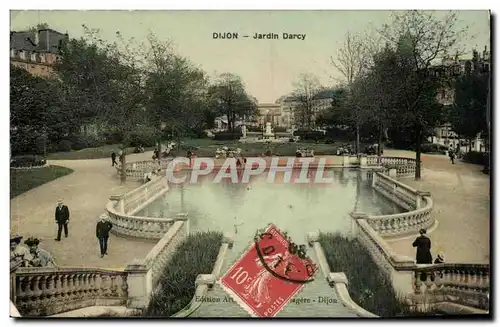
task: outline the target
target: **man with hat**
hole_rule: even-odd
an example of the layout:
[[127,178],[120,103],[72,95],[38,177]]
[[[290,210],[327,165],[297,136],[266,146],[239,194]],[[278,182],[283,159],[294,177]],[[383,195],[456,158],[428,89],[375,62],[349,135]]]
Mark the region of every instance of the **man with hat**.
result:
[[40,248],[39,247],[40,240],[36,238],[30,237],[24,242],[29,248],[29,265],[32,267],[55,267],[56,265],[52,255],[48,252]]
[[23,236],[15,235],[10,238],[10,264],[11,272],[19,267],[26,267],[29,259],[29,251],[24,246],[20,245]]
[[68,236],[68,224],[70,215],[69,210],[67,206],[63,204],[63,200],[59,197],[57,208],[56,206],[55,215],[55,219],[58,226],[57,238],[54,240],[59,241],[61,240],[61,234],[64,227],[64,232],[66,239]]
[[416,238],[412,245],[417,248],[416,257],[416,263],[419,264],[432,264],[431,245],[431,241],[429,237],[427,237],[425,229],[421,229],[420,232],[420,236]]
[[98,238],[100,247],[101,257],[101,259],[105,255],[107,255],[107,244],[109,236],[109,232],[112,228],[113,227],[112,223],[108,221],[108,218],[106,214],[104,214],[99,217],[99,220],[96,226],[96,237]]

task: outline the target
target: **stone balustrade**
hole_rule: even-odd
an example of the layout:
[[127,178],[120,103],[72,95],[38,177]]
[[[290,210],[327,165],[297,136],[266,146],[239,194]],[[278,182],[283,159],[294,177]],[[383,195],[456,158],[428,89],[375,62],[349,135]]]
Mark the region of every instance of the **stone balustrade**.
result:
[[[434,265],[419,265],[414,271],[413,285],[416,296],[414,300],[429,301],[429,295],[432,295],[434,302],[450,302],[457,303],[489,311],[490,278],[490,266],[482,264],[436,264]],[[418,295],[422,295],[419,299]]]
[[176,249],[179,245],[189,234],[189,226],[188,221],[176,221],[144,259],[127,265],[125,270],[128,275],[128,280],[129,290],[128,294],[127,307],[139,309],[145,309],[149,303],[150,296],[160,285],[162,275]]
[[380,173],[373,173],[372,185],[374,189],[408,211],[401,213],[389,215],[373,216],[367,216],[367,220],[374,229],[382,236],[400,236],[418,233],[419,230],[423,228],[427,229],[434,224],[434,219],[431,214],[433,203],[429,193],[418,191],[400,182]]
[[[131,162],[125,162],[125,170],[127,178],[131,179],[142,180],[145,173],[156,172],[160,169],[163,171],[167,168],[169,163],[174,159],[172,158],[164,158],[159,161],[157,160],[150,160]],[[116,166],[118,177],[121,173],[121,166]]]
[[12,300],[23,316],[45,316],[95,305],[125,305],[127,298],[127,276],[125,272],[121,271],[92,268],[58,268],[18,268],[14,274],[15,288]]
[[164,178],[158,177],[157,178],[123,195],[110,197],[106,208],[110,221],[113,225],[112,233],[122,236],[141,238],[156,240],[160,240],[176,221],[183,220],[187,220],[187,214],[183,213],[177,215],[173,217],[159,218],[155,218],[133,215],[138,212],[154,201],[168,192],[168,184]]

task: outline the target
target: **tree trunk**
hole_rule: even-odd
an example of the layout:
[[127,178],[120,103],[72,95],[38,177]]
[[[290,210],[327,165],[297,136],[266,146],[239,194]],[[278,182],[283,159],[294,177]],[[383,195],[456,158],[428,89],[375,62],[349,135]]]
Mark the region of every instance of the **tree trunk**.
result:
[[378,142],[377,151],[378,161],[378,165],[380,165],[381,158],[382,146],[383,132],[383,128],[381,127],[379,127],[378,132]]
[[356,123],[356,154],[359,154],[360,152],[360,128],[359,123]]
[[421,178],[421,149],[422,135],[422,131],[420,126],[419,125],[416,129],[416,165],[415,176],[415,180],[420,180]]

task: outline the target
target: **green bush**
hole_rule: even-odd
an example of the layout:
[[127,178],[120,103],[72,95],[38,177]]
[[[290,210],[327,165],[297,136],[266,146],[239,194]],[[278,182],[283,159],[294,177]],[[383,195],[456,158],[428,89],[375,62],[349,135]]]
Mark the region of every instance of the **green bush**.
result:
[[67,152],[71,151],[72,143],[70,140],[62,140],[58,142],[57,151],[60,152]]
[[90,135],[88,136],[76,135],[70,138],[71,146],[71,150],[79,150],[87,148],[97,147],[103,145],[105,141],[101,141],[98,137]]
[[448,147],[440,144],[426,143],[425,143],[421,145],[421,152],[424,153],[436,153],[445,154],[448,149]]
[[188,236],[178,247],[164,271],[159,281],[160,289],[153,294],[149,305],[144,316],[153,317],[168,317],[176,313],[189,304],[193,297],[195,292],[195,280],[198,274],[208,274],[212,272],[220,248],[222,237],[222,233],[218,232],[204,232]]
[[405,304],[394,290],[389,276],[378,266],[364,246],[356,239],[349,239],[337,234],[322,234],[320,236],[319,241],[324,250],[327,261],[332,272],[344,272],[348,279],[348,285],[349,293],[353,301],[365,309],[381,317],[393,317],[400,316],[423,315],[421,314],[412,312],[411,308]]
[[237,140],[243,136],[241,130],[240,132],[236,131],[234,132],[219,132],[214,134],[214,140],[222,141],[229,140]]
[[463,161],[470,163],[479,165],[488,166],[489,168],[489,153],[485,152],[470,151],[470,152],[465,153],[463,157]]

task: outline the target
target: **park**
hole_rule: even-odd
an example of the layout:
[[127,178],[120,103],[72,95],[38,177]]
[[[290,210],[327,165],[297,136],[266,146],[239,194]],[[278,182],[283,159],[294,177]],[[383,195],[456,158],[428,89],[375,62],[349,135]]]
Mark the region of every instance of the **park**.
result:
[[[11,317],[176,317],[219,318],[223,317],[354,318],[490,315],[490,194],[489,135],[490,86],[489,57],[474,50],[462,74],[445,73],[456,66],[435,65],[433,59],[449,52],[465,31],[455,29],[453,12],[445,20],[423,11],[409,11],[396,14],[393,23],[378,33],[395,36],[394,43],[377,48],[361,36],[348,33],[333,68],[357,71],[327,92],[311,74],[300,75],[292,93],[281,104],[263,105],[248,92],[245,82],[237,74],[223,73],[213,78],[154,35],[147,37],[147,47],[123,47],[134,43],[117,32],[116,41],[106,41],[91,27],[83,26],[85,36],[78,39],[63,34],[51,77],[37,75],[16,64],[11,64],[11,133],[10,204],[11,262],[10,285]],[[280,230],[272,234],[299,246],[316,268],[314,277],[280,297],[274,279],[268,292],[251,283],[263,273],[244,279],[251,299],[222,282],[253,247],[254,237],[269,226]],[[413,43],[412,51],[423,59],[415,63],[407,41],[414,30],[401,34],[406,27],[433,26],[427,37]],[[419,234],[432,242],[430,263],[421,261],[414,243]],[[454,102],[446,106],[440,100],[441,89],[453,90]],[[107,249],[101,246],[101,224],[108,224]],[[70,210],[66,220],[58,220],[58,210],[64,206]],[[453,137],[436,135],[443,127],[454,132]],[[38,26],[28,33],[53,31],[46,26]],[[184,182],[172,182],[173,173],[187,177]],[[52,260],[36,260],[40,250]],[[309,177],[312,182],[302,183],[296,177]],[[61,224],[70,230],[61,237]],[[35,238],[36,247],[24,241]],[[447,42],[436,39],[443,34]]]

